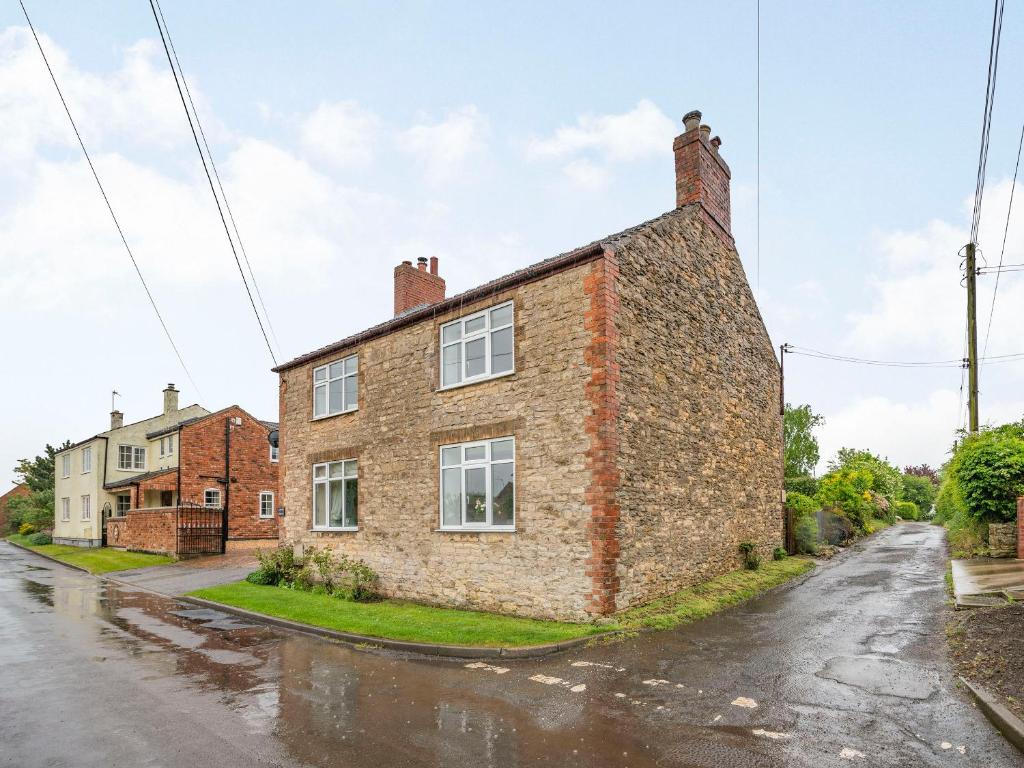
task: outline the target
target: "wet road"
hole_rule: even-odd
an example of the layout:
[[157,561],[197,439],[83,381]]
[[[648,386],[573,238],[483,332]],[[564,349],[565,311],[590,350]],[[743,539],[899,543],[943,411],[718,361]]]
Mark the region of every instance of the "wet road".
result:
[[941,529],[921,524],[905,524],[886,531],[803,581],[699,624],[537,661],[466,666],[466,662],[414,659],[355,649],[284,631],[173,614],[191,607],[139,590],[104,583],[0,544],[0,765],[5,766],[379,766],[698,766],[734,768],[784,766],[1021,766],[1024,761],[954,687],[943,638],[944,555]]

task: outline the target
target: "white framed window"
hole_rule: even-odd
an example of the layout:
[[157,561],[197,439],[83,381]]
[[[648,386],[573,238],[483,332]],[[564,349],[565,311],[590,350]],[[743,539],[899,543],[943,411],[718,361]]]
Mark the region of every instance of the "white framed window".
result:
[[67,453],[62,455],[62,478],[69,478],[71,473],[71,453]]
[[174,452],[174,435],[172,434],[160,439],[159,446],[159,455],[162,457],[170,455]]
[[211,508],[221,508],[221,489],[206,489],[204,492],[204,506]]
[[131,509],[131,498],[130,494],[119,494],[116,498],[116,511],[118,516],[124,516]]
[[61,500],[61,520],[65,522],[70,521],[71,517],[70,508],[70,497],[63,497]]
[[313,465],[313,528],[320,530],[357,530],[358,522],[358,464],[356,459],[333,462]]
[[445,324],[440,328],[441,360],[441,388],[448,388],[509,374],[514,372],[514,307],[511,301]]
[[81,455],[82,472],[83,474],[91,472],[92,464],[92,450],[91,446],[82,448]]
[[488,440],[440,446],[440,495],[441,529],[446,530],[480,529],[510,531],[515,529],[515,448],[513,436]]
[[270,445],[270,462],[279,462],[279,446]]
[[91,495],[81,495],[81,519],[84,521],[91,519]]
[[259,500],[259,517],[265,519],[274,517],[274,492],[265,491],[260,493]]
[[358,406],[358,355],[352,355],[343,359],[313,369],[313,417],[318,418],[356,410]]
[[146,449],[143,447],[139,447],[128,445],[118,445],[118,469],[123,470],[145,470],[146,464]]

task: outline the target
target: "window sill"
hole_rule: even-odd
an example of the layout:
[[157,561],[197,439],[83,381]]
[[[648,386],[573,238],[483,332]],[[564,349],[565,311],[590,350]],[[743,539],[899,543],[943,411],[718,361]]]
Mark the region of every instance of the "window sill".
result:
[[439,387],[436,391],[441,392],[453,390],[486,382],[509,377],[514,375],[517,371],[513,370],[485,377],[475,378],[471,380],[449,385]]
[[517,533],[517,529],[513,526],[489,526],[487,527],[481,526],[479,527],[444,527],[433,529],[433,533],[475,533],[479,534],[498,533],[512,534]]
[[337,527],[335,528],[316,528],[310,529],[309,533],[352,533],[360,531],[358,527]]
[[310,419],[311,422],[321,421],[358,412],[358,407],[344,411],[319,416],[315,416]]

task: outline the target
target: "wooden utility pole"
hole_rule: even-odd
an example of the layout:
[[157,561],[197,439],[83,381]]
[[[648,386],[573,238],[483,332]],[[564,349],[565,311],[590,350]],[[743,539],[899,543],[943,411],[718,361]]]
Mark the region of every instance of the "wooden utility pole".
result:
[[977,329],[976,308],[976,245],[972,242],[966,246],[967,325],[968,341],[969,406],[969,432],[976,433],[979,429],[978,370]]

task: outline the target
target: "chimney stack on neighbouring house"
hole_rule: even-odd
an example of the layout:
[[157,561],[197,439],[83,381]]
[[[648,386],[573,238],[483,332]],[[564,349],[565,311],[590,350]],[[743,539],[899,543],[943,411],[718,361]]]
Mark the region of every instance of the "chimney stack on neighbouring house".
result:
[[432,304],[445,299],[445,282],[438,274],[438,258],[432,256],[429,260],[425,257],[419,257],[415,268],[410,261],[404,261],[394,269],[394,312],[396,316],[412,308],[426,304]]
[[164,401],[164,408],[163,412],[165,415],[177,412],[178,408],[178,399],[179,393],[176,389],[173,383],[169,383],[163,391]]
[[700,123],[702,114],[694,109],[683,117],[684,132],[675,138],[673,145],[675,160],[677,207],[699,202],[710,216],[731,238],[730,182],[731,174],[728,166],[719,154],[719,149],[722,143],[718,135],[711,139],[711,128]]
[[111,430],[118,429],[123,426],[123,413],[118,410],[113,410],[110,415]]

